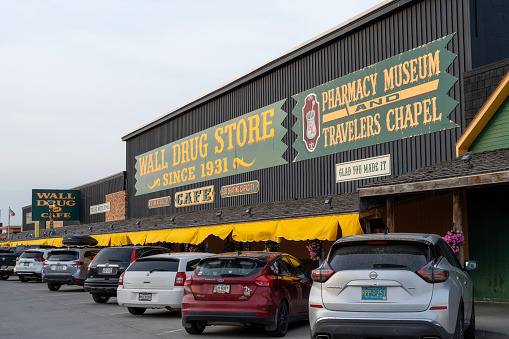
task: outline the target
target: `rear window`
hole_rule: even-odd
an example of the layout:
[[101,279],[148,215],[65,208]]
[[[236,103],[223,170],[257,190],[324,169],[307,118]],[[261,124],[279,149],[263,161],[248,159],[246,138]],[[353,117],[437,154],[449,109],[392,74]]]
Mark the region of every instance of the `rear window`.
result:
[[195,271],[198,276],[209,277],[244,277],[252,275],[256,273],[262,269],[264,265],[261,263],[254,260],[241,258],[219,258],[217,259],[209,259],[201,262],[198,266]]
[[57,261],[55,260],[62,261],[70,261],[77,260],[78,258],[78,253],[74,251],[60,251],[56,252],[50,252],[48,258],[49,261]]
[[155,259],[153,258],[148,260],[144,259],[140,259],[133,262],[126,271],[150,271],[148,272],[158,271],[177,272],[179,265],[179,259]]
[[25,252],[21,254],[20,258],[34,259],[38,258],[42,258],[43,253],[41,252]]
[[94,260],[94,264],[101,264],[111,262],[130,262],[134,248],[105,248],[100,251],[97,255]]
[[416,271],[426,265],[429,261],[429,256],[427,246],[420,246],[404,244],[370,245],[358,245],[338,247],[334,249],[331,256],[330,265],[334,271],[349,270],[376,269],[401,269],[405,270]]

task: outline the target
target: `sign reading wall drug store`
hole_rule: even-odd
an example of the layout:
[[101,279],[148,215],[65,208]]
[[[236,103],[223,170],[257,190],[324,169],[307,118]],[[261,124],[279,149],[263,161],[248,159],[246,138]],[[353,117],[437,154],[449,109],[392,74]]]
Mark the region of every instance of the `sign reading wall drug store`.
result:
[[53,220],[57,221],[80,220],[80,190],[56,190],[34,189],[32,191],[32,221],[46,221],[50,220],[49,211],[49,203],[53,202],[55,207],[53,210]]
[[214,185],[190,190],[175,193],[175,200],[174,198],[175,207],[183,207],[214,202]]
[[253,181],[240,183],[224,186],[221,187],[220,193],[222,198],[232,197],[234,196],[250,194],[258,193],[259,189],[259,183],[257,179]]
[[209,180],[276,166],[288,163],[282,157],[287,148],[286,144],[281,141],[287,131],[281,124],[287,115],[281,108],[285,99],[197,133],[137,156],[135,167],[136,171],[135,178],[136,196]]
[[171,197],[167,196],[166,197],[162,197],[154,199],[150,199],[148,202],[148,208],[150,209],[163,207],[170,206],[171,204]]
[[434,132],[459,127],[447,118],[457,105],[457,101],[446,95],[458,79],[445,72],[457,56],[444,48],[455,35],[445,37],[311,89],[293,96],[298,101],[292,113],[297,119],[293,130],[298,136],[293,145],[298,154],[295,161],[304,160]]
[[390,158],[390,154],[387,155],[343,163],[336,164],[336,182],[341,182],[364,179],[391,175]]

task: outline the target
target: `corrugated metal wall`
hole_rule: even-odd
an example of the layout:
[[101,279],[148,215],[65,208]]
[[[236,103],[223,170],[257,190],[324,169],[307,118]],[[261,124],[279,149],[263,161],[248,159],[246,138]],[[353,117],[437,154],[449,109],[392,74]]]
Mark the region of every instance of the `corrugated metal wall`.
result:
[[64,222],[64,226],[76,224],[86,224],[100,222],[105,222],[105,213],[94,214],[90,215],[90,206],[101,204],[106,202],[104,197],[109,194],[125,190],[126,185],[125,184],[126,172],[121,172],[98,181],[74,188],[73,189],[80,191],[80,221],[72,221]]
[[[471,68],[470,39],[468,13],[469,0],[428,0],[413,2],[358,30],[266,75],[262,76],[243,86],[149,131],[127,141],[127,165],[129,200],[129,217],[135,217],[241,205],[343,193],[356,191],[357,187],[384,178],[378,178],[335,184],[334,164],[387,154],[391,154],[393,176],[455,157],[455,143],[465,128],[465,119],[462,115],[462,96],[461,73]],[[291,145],[297,136],[291,131],[296,119],[290,114],[295,104],[291,96],[298,93],[453,33],[457,33],[447,48],[458,56],[447,71],[460,79],[448,94],[461,104],[448,117],[458,124],[460,128],[405,139],[300,162],[291,163],[296,154]],[[272,168],[135,197],[135,156],[285,98],[288,102],[282,107],[289,114],[283,124],[289,130],[283,141],[289,146],[284,156],[288,164]],[[216,195],[215,203],[177,209],[173,206],[149,210],[147,204],[149,199],[168,195],[173,197],[175,192],[214,184],[217,190],[222,186],[256,179],[260,181],[260,193],[223,199]]]

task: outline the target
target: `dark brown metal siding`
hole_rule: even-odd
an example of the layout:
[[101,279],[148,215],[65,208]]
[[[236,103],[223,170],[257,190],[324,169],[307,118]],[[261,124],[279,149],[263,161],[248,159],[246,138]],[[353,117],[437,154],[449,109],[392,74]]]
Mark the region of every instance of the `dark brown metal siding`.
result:
[[[129,199],[129,217],[135,217],[242,205],[343,193],[356,191],[357,187],[384,178],[378,178],[335,184],[334,164],[387,154],[391,154],[393,176],[455,157],[455,143],[465,128],[465,119],[462,115],[462,95],[461,74],[470,68],[470,54],[468,8],[469,0],[429,0],[414,2],[410,5],[403,6],[375,22],[316,50],[301,58],[209,102],[151,130],[127,141],[127,164]],[[457,33],[447,48],[458,56],[447,71],[460,79],[448,94],[461,104],[449,116],[460,128],[405,139],[309,160],[292,163],[296,155],[291,145],[297,136],[291,130],[296,120],[290,113],[296,103],[290,96],[453,33]],[[283,141],[289,146],[284,156],[288,164],[272,168],[135,197],[135,156],[285,98],[288,102],[282,107],[289,114],[283,124],[289,130]],[[216,192],[215,203],[177,209],[173,206],[148,210],[147,205],[149,199],[168,195],[174,197],[175,192],[214,184],[217,192],[221,186],[252,180],[260,180],[260,193],[223,199]]]

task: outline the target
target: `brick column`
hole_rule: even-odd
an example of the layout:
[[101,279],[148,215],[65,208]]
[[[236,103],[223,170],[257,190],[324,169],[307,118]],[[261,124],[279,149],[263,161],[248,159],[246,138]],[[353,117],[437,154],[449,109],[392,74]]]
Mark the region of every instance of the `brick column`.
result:
[[106,195],[106,203],[110,202],[110,211],[105,213],[105,221],[108,222],[108,221],[123,220],[127,219],[128,205],[128,199],[127,190],[118,192]]

